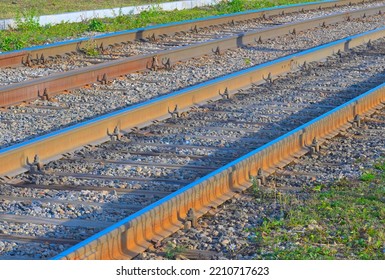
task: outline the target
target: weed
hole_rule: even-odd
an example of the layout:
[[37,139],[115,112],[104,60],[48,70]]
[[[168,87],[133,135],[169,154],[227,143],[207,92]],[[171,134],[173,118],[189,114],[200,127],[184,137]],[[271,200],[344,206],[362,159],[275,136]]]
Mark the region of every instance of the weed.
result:
[[377,176],[373,173],[369,171],[366,171],[361,175],[360,180],[364,182],[372,182],[376,177]]
[[[40,26],[37,17],[37,7],[40,13],[45,12],[45,5],[41,5],[30,7],[28,13],[18,18],[17,23],[17,29],[0,31],[0,51],[8,51],[23,48],[28,46],[48,43],[71,37],[83,36],[85,31],[102,32],[112,32],[121,30],[132,29],[143,27],[150,25],[167,23],[223,14],[242,10],[269,7],[276,5],[303,2],[303,0],[280,0],[276,1],[262,0],[231,0],[229,1],[222,1],[216,5],[208,7],[189,9],[191,10],[166,11],[162,11],[159,5],[152,5],[149,10],[144,11],[138,15],[123,15],[119,13],[116,18],[110,19],[94,19],[88,22],[76,23],[63,23],[55,25]],[[78,5],[83,4],[79,2],[77,7],[84,7]],[[5,4],[0,3],[1,8]],[[40,3],[40,0],[33,3]],[[57,7],[53,6],[56,12]],[[304,0],[308,2],[313,0]],[[249,63],[245,60],[246,65]],[[56,4],[61,6],[61,3]]]
[[175,245],[171,243],[168,243],[166,247],[165,255],[167,259],[175,259],[175,258],[178,254],[182,253],[187,249],[183,246],[179,245]]
[[352,185],[352,182],[345,177],[339,179],[333,184],[332,188],[337,190],[339,189],[343,189]]
[[36,10],[30,10],[30,11],[22,13],[22,16],[17,16],[15,19],[16,25],[16,29],[20,31],[24,31],[29,32],[27,31],[32,31],[32,32],[40,30],[41,28],[37,14]]
[[16,36],[13,34],[10,36],[6,36],[8,37],[2,38],[0,36],[0,49],[4,51],[8,51],[21,49],[26,46],[26,41],[21,37]]
[[[15,18],[17,15],[17,11],[28,10],[35,10],[39,12],[39,14],[44,15],[59,13],[63,13],[87,10],[109,9],[119,7],[137,5],[141,5],[155,2],[160,0],[116,0],[110,1],[92,0],[84,1],[68,0],[64,1],[60,0],[51,0],[47,1],[39,0],[17,0],[12,1],[0,1],[0,18]],[[171,1],[173,0],[162,0],[162,2]]]
[[320,192],[322,190],[323,186],[320,184],[318,185],[316,185],[313,189],[313,191],[318,192]]
[[42,28],[39,23],[38,19],[34,11],[30,11],[28,12],[17,16],[15,20],[16,26],[14,29],[4,31],[0,31],[0,51],[8,51],[21,49],[27,46],[33,39],[30,38],[37,38],[41,39]]
[[100,54],[99,49],[95,40],[91,39],[87,41],[86,42],[84,48],[82,48],[82,50],[86,55],[91,56],[98,56]]
[[145,10],[141,13],[140,14],[141,18],[145,20],[149,20],[160,15],[162,10],[162,9],[157,3],[156,5],[152,5],[148,8],[150,9]]
[[245,65],[249,66],[251,63],[251,59],[249,58],[244,58]]
[[[302,199],[297,199],[293,196],[277,193],[277,201],[285,211],[286,215],[277,218],[277,209],[271,206],[276,202],[276,198],[266,195],[262,205],[266,210],[265,215],[270,218],[265,218],[262,224],[253,228],[248,228],[249,232],[254,233],[253,239],[256,244],[256,258],[269,259],[384,259],[385,227],[383,221],[385,217],[385,202],[384,198],[385,190],[385,177],[382,176],[385,172],[382,168],[384,162],[380,161],[374,165],[375,169],[379,170],[379,174],[367,171],[363,175],[361,183],[349,182],[346,178],[336,182],[336,185],[330,186],[320,185],[315,188],[304,188],[301,193]],[[290,203],[285,202],[286,195],[290,199]],[[369,185],[365,183],[369,181],[373,183]]]
[[124,24],[127,19],[127,16],[124,15],[121,8],[120,7],[118,14],[114,13],[114,16],[112,20],[112,25],[117,26],[122,25],[120,24]]
[[93,19],[89,22],[87,30],[90,31],[98,32],[102,32],[105,31],[106,28],[104,23],[99,19],[95,19],[97,18]]
[[252,180],[252,189],[251,187],[254,197],[257,198],[263,198],[263,192],[261,188],[257,179],[253,177]]
[[245,2],[244,0],[231,0],[228,2],[228,6],[229,12],[233,13],[235,12],[239,12],[244,10]]
[[376,169],[384,172],[385,170],[385,159],[383,159],[379,160],[375,165],[374,163],[374,168]]

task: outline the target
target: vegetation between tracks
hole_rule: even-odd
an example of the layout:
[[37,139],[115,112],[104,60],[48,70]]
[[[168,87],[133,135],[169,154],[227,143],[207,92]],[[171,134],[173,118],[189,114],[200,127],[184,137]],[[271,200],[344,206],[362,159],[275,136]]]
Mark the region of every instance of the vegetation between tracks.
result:
[[257,246],[257,258],[264,259],[385,259],[385,226],[383,222],[385,218],[385,160],[374,165],[373,169],[364,172],[359,180],[353,181],[342,179],[330,186],[319,185],[312,188],[305,188],[300,194],[293,195],[276,192],[267,192],[254,184],[254,193],[257,199],[264,203],[275,203],[276,207],[268,218],[265,218],[260,226],[253,229],[253,240]]
[[[38,19],[38,15],[45,11],[34,7],[29,8],[16,16],[17,27],[10,30],[4,30],[0,31],[0,51],[8,51],[20,49],[30,46],[44,44],[76,37],[93,34],[96,32],[110,32],[138,28],[152,25],[179,21],[193,19],[215,15],[219,15],[247,10],[290,4],[306,2],[312,2],[313,0],[228,0],[220,2],[214,6],[176,11],[162,11],[156,3],[149,9],[137,15],[126,15],[118,14],[115,18],[97,19],[93,19],[90,21],[78,23],[70,23],[66,22],[56,25],[40,25]],[[148,3],[152,1],[144,1]]]

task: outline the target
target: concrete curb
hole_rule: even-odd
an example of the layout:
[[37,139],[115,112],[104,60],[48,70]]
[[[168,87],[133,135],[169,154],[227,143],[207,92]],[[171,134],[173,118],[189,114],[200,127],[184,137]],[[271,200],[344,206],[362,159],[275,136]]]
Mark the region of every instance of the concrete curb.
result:
[[[216,4],[221,0],[183,0],[185,1],[180,1],[156,4],[151,4],[136,6],[132,6],[120,8],[106,9],[75,12],[61,14],[49,15],[44,15],[39,17],[39,22],[41,25],[54,24],[58,24],[64,22],[79,22],[95,18],[99,18],[114,17],[118,15],[123,15],[138,14],[143,11],[148,10],[155,6],[155,7],[159,7],[163,10],[171,11],[177,9],[179,10]],[[15,27],[16,24],[14,19],[2,19],[0,22],[0,30],[4,30],[11,27]]]

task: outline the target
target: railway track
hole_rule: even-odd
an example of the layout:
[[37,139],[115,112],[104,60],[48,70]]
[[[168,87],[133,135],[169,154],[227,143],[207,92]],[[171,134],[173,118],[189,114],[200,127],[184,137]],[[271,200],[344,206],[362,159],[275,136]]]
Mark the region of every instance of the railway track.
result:
[[[72,124],[101,115],[160,96],[190,85],[197,84],[204,81],[271,60],[288,54],[350,35],[380,27],[384,19],[384,15],[374,15],[349,21],[345,21],[323,28],[318,27],[322,19],[316,19],[315,28],[294,34],[289,34],[288,30],[292,30],[293,26],[283,28],[287,29],[281,37],[275,38],[281,33],[268,31],[273,38],[256,45],[244,46],[236,50],[222,51],[222,55],[211,55],[174,64],[171,70],[161,69],[157,71],[152,71],[128,74],[106,83],[93,83],[69,93],[67,89],[80,80],[79,86],[98,74],[94,71],[81,70],[82,76],[78,77],[79,72],[59,74],[60,77],[44,77],[34,81],[4,87],[0,89],[0,96],[6,96],[3,101],[13,102],[17,99],[24,100],[26,95],[38,96],[39,91],[42,99],[4,109],[0,117],[1,121],[2,135],[0,135],[0,147],[6,147]],[[214,41],[208,46],[204,44],[204,49],[210,53],[218,42]],[[65,90],[63,94],[52,96],[53,87]],[[50,99],[44,101],[43,91],[48,88]],[[117,71],[114,63],[108,66],[111,71]],[[98,65],[100,74],[106,72],[102,65]],[[336,16],[340,19],[344,19],[346,14]],[[371,12],[378,13],[379,6]],[[366,12],[360,11],[358,15],[362,16]],[[230,42],[236,42],[236,38],[231,38]],[[143,63],[149,60],[142,59]],[[193,51],[199,52],[200,48]],[[169,55],[174,54],[170,50]],[[131,65],[129,61],[126,65]],[[297,26],[297,30],[301,29]]]
[[[0,150],[1,199],[0,212],[1,219],[0,248],[4,259],[58,258],[130,258],[181,226],[194,226],[197,217],[247,186],[252,175],[262,180],[278,166],[288,163],[291,157],[318,150],[318,145],[354,121],[358,126],[362,115],[383,102],[384,60],[384,29],[378,29],[259,65],[225,76],[173,92],[173,86],[151,101],[137,100],[138,104],[73,126],[16,144],[11,141],[11,145]],[[69,112],[67,104],[52,100],[33,103],[7,109],[3,113],[20,110],[26,116],[29,109],[41,120],[50,112]],[[127,86],[122,78],[109,83],[91,86],[93,94],[98,90],[124,93]],[[150,72],[128,76],[131,82],[137,77],[148,79],[150,84],[156,84],[155,76],[164,75],[174,77],[180,69],[173,71]],[[242,61],[251,56],[254,46],[241,50]],[[310,33],[287,35],[283,40],[306,38]],[[234,56],[236,52],[214,56],[214,62]],[[321,27],[311,34],[314,39],[318,31],[329,33],[342,27],[337,25],[325,32]],[[379,16],[362,30],[373,29],[381,20]],[[279,45],[279,40],[262,43],[262,49],[269,47]],[[299,49],[293,43],[284,55]],[[11,118],[0,123],[13,125]],[[342,23],[349,29],[352,21]],[[80,101],[88,92],[77,97]],[[232,70],[246,68],[242,65]],[[333,39],[327,38],[324,43]]]
[[[356,20],[366,22],[371,21],[366,18],[376,14],[383,14],[385,9],[381,2],[375,2],[371,8],[359,9],[363,4],[357,6],[337,8],[327,12],[323,11],[313,12],[316,17],[302,22],[283,24],[281,23],[297,21],[304,17],[303,14],[283,15],[273,19],[259,19],[256,24],[249,23],[245,25],[253,25],[248,28],[243,25],[236,25],[221,26],[197,33],[192,32],[171,38],[167,37],[152,42],[129,44],[128,48],[121,49],[121,53],[130,57],[115,60],[111,55],[106,54],[105,59],[109,61],[96,65],[83,67],[92,63],[89,61],[94,59],[94,63],[103,62],[103,57],[94,58],[81,56],[67,57],[52,63],[46,63],[33,68],[23,67],[17,70],[13,69],[5,69],[1,75],[4,87],[0,88],[0,106],[4,107],[39,98],[48,99],[56,94],[99,81],[105,83],[109,80],[126,74],[150,69],[155,70],[162,68],[169,69],[178,62],[214,52],[219,53],[225,50],[239,47],[243,47],[290,33],[297,33],[321,26],[326,26],[345,21]],[[130,50],[131,47],[141,49],[137,51]],[[337,11],[345,11],[345,13],[333,14]],[[170,47],[170,40],[174,41],[172,49]],[[191,41],[193,36],[198,36],[195,41]],[[228,34],[238,34],[229,37]],[[191,43],[185,43],[187,39]],[[45,77],[51,73],[50,77]]]
[[[262,247],[255,232],[259,230],[265,232],[263,222],[268,221],[281,221],[285,223],[289,219],[294,207],[299,203],[309,201],[315,191],[322,187],[321,194],[334,187],[345,188],[349,191],[362,194],[362,189],[372,192],[377,183],[361,188],[363,182],[360,178],[369,171],[370,173],[375,164],[382,163],[385,152],[384,140],[385,108],[377,111],[374,116],[362,119],[361,127],[356,126],[346,130],[335,137],[323,143],[319,152],[304,155],[283,168],[277,168],[275,172],[266,178],[265,184],[253,187],[229,200],[207,215],[200,218],[196,228],[189,230],[180,230],[134,258],[151,260],[170,259],[170,252],[176,252],[172,258],[179,259],[250,260],[271,258],[270,252],[274,252],[277,246],[286,252],[293,251],[293,243],[285,239],[275,242],[269,246]],[[304,234],[313,227],[323,226],[326,233],[334,228],[321,218],[305,224],[301,227],[297,226],[290,227],[279,227],[275,233],[268,236],[273,236],[282,230],[288,233],[299,233]],[[338,247],[338,253],[328,255],[334,259],[359,259],[358,255],[344,254],[348,250],[336,239],[336,243],[330,242],[332,248]],[[296,246],[302,253],[304,244],[302,237]],[[315,244],[310,244],[311,248],[328,246],[323,243],[319,242]],[[328,202],[335,201],[333,195]],[[363,207],[362,211],[366,211],[367,207]],[[339,216],[338,220],[345,219]],[[347,227],[352,224],[347,222]],[[329,235],[332,240],[334,235]],[[319,207],[315,207],[308,210],[315,209]],[[362,213],[358,211],[352,213]],[[352,251],[358,248],[354,247]]]
[[[109,34],[105,34],[62,42],[44,46],[37,46],[18,51],[7,52],[0,55],[0,67],[22,65],[44,64],[48,61],[56,59],[63,55],[70,56],[81,52],[90,47],[90,42],[97,47],[101,52],[111,48],[114,53],[117,47],[124,47],[129,43],[140,40],[143,41],[151,41],[188,32],[196,33],[200,30],[205,29],[211,29],[211,32],[218,35],[232,34],[236,29],[244,31],[251,28],[247,24],[247,22],[261,26],[267,26],[270,24],[262,21],[269,21],[269,17],[294,13],[306,13],[307,16],[316,10],[326,10],[338,8],[344,10],[348,6],[353,6],[347,10],[363,9],[367,3],[377,2],[375,1],[355,0],[343,1],[316,2],[307,4],[286,6],[267,9],[250,11],[233,14],[186,21],[118,32]],[[166,39],[168,45],[181,45],[180,39],[185,42],[186,38],[175,37],[170,39]],[[197,35],[206,37],[208,34]],[[283,22],[288,21],[283,16]],[[126,49],[124,56],[128,55]],[[99,62],[94,58],[94,63]],[[101,56],[99,59],[104,60]]]
[[[337,53],[323,62],[308,62],[302,69],[275,80],[236,91],[230,90],[231,99],[224,98],[183,112],[172,112],[173,117],[127,133],[120,132],[110,133],[113,140],[96,146],[91,145],[44,165],[37,161],[31,164],[31,171],[14,178],[2,184],[2,227],[3,247],[8,248],[4,258],[26,258],[35,257],[48,258],[93,234],[97,234],[61,254],[55,258],[112,258],[131,257],[144,248],[144,242],[156,243],[163,228],[169,229],[170,224],[194,226],[196,217],[222,201],[228,195],[226,187],[233,191],[241,190],[240,184],[245,186],[251,175],[263,180],[275,164],[285,164],[280,160],[292,155],[289,148],[272,149],[268,158],[258,155],[281,141],[293,148],[287,139],[291,137],[298,147],[298,137],[303,140],[297,149],[297,156],[310,151],[317,152],[317,141],[322,142],[325,135],[331,132],[336,133],[348,118],[344,116],[331,125],[333,130],[328,129],[329,124],[321,127],[321,136],[312,131],[318,122],[330,117],[330,111],[342,104],[349,102],[345,107],[349,115],[362,114],[361,105],[366,109],[365,103],[356,98],[384,81],[384,39],[380,39],[343,53]],[[24,225],[24,232],[30,231],[31,235],[17,234],[20,222]],[[341,41],[342,47],[347,41],[354,45],[358,37]],[[312,120],[326,113],[328,117]],[[258,164],[263,171],[258,175]],[[194,190],[197,186],[208,189]],[[242,160],[250,162],[254,164],[243,164]],[[302,126],[311,120],[311,125]],[[188,211],[195,208],[195,214]]]
[[[283,166],[289,162],[287,158],[281,162],[284,152],[277,149],[272,150],[280,160],[270,155],[263,159],[259,156],[255,157],[261,166],[265,166],[264,171],[251,170],[252,160],[248,161],[248,167],[243,166],[238,170],[234,165],[242,159],[256,151],[255,148],[268,146],[278,138],[283,142],[289,141],[282,137],[288,130],[301,131],[299,138],[303,138],[303,133],[316,123],[313,119],[368,90],[384,81],[383,61],[377,66],[369,58],[375,53],[383,56],[382,42],[378,42],[377,48],[370,44],[369,50],[364,47],[357,49],[344,58],[337,56],[321,63],[315,63],[305,70],[273,83],[239,92],[230,100],[224,100],[206,105],[194,110],[181,118],[173,119],[147,127],[138,132],[125,135],[121,140],[129,145],[128,155],[132,150],[137,151],[137,146],[146,151],[149,147],[157,152],[160,159],[165,152],[168,156],[182,153],[184,157],[191,146],[200,154],[205,151],[209,164],[197,163],[202,166],[213,166],[223,157],[227,159],[219,163],[218,167],[231,158],[235,159],[235,164],[230,164],[210,174],[214,179],[210,184],[208,178],[198,180],[202,174],[195,177],[190,173],[175,174],[165,173],[161,175],[182,180],[191,179],[192,183],[162,201],[163,205],[155,204],[143,214],[147,219],[158,217],[150,223],[158,235],[172,215],[183,216],[181,208],[170,206],[177,202],[183,205],[185,219],[181,221],[176,216],[172,222],[178,222],[186,227],[194,226],[196,216],[192,215],[189,209],[199,209],[199,203],[205,212],[216,204],[215,195],[228,183],[229,190],[223,191],[223,195],[228,196],[227,192],[242,184],[241,178],[247,182],[252,174],[262,182],[265,176],[271,172],[274,165]],[[89,248],[101,243],[113,243],[117,240],[107,234],[102,237],[96,236],[81,246],[82,251],[75,247],[58,257],[78,258],[90,252],[92,258],[96,256],[112,258],[117,254],[130,255],[129,245],[127,241],[119,248],[103,248],[101,252]],[[326,139],[312,133],[314,139],[307,137],[296,156],[309,152],[318,153],[319,144]],[[125,220],[125,226],[121,223],[115,226],[114,230],[119,232],[116,236],[130,236],[127,231],[132,234],[141,229],[135,228],[135,215]],[[350,125],[332,117],[327,112],[328,124],[339,129],[328,131],[321,126],[321,135],[331,137],[339,133],[340,129]],[[376,75],[363,76],[365,65],[378,71]],[[65,163],[59,165],[59,169],[73,170],[74,166]],[[357,99],[344,106],[350,114]],[[126,146],[113,145],[118,151],[118,159]],[[96,159],[105,158],[106,154],[100,153],[99,146],[96,152]],[[156,236],[151,239],[144,237],[145,241],[155,244],[159,241]],[[169,211],[167,218],[163,221],[157,216]],[[204,185],[204,189],[188,192],[200,184]],[[110,152],[111,142],[100,148]],[[95,153],[89,152],[82,158],[95,157]],[[360,126],[360,120],[356,117],[350,119]],[[337,77],[346,77],[339,85]],[[304,128],[300,126],[308,121],[312,123]],[[145,161],[156,162],[155,158],[150,157]],[[103,169],[107,172],[116,169],[116,167]],[[218,171],[222,171],[223,177],[218,179]],[[318,100],[314,99],[315,93],[319,93]],[[186,166],[195,165],[195,161],[190,162]],[[155,178],[160,175],[152,173],[151,177]],[[187,208],[185,204],[191,203],[192,208]],[[76,159],[75,170],[80,162]],[[360,65],[354,72],[354,65]],[[353,116],[359,110],[353,109]],[[145,221],[142,220],[138,223],[142,226]],[[384,100],[381,92],[379,99]],[[298,96],[291,96],[295,91]],[[205,198],[207,204],[201,203]],[[271,161],[268,165],[263,161]],[[382,84],[379,91],[383,92]],[[251,168],[246,173],[245,168]],[[147,232],[141,232],[145,237]],[[294,143],[298,141],[296,135]],[[149,213],[152,209],[156,213]],[[289,107],[287,101],[291,101]],[[267,99],[270,104],[266,104]],[[162,150],[166,146],[167,150]],[[156,168],[156,163],[152,165]]]

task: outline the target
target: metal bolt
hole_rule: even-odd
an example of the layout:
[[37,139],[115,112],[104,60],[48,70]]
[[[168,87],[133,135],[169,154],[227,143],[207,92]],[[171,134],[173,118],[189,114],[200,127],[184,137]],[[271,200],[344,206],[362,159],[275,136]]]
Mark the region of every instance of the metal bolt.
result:
[[177,117],[178,119],[180,116],[180,115],[178,111],[178,107],[176,104],[175,107],[173,111],[170,111],[168,107],[168,112],[171,116],[173,118]]
[[353,123],[354,127],[360,127],[361,125],[361,119],[360,115],[357,114],[354,119],[354,122]]
[[262,169],[260,167],[258,170],[257,177],[258,182],[259,180],[259,185],[265,185],[266,183],[266,177]]
[[221,54],[219,46],[216,47],[218,48],[214,49],[216,50],[212,49],[212,52],[216,55],[220,55]]
[[44,54],[41,54],[40,59],[40,63],[43,64],[45,63],[45,59]]
[[186,222],[190,221],[191,222],[191,226],[194,228],[198,227],[197,226],[197,218],[195,212],[193,208],[190,208],[187,213],[186,220]]
[[150,35],[149,39],[148,37],[149,41],[153,42],[156,41],[156,37],[154,32],[151,37]]
[[151,66],[149,67],[147,62],[147,69],[155,71],[159,68],[159,63],[158,58],[158,57],[156,56],[152,57],[151,64]]
[[42,170],[43,166],[43,164],[42,164],[38,155],[36,155],[34,156],[34,160],[31,164],[29,161],[29,159],[27,156],[27,164],[30,168],[30,173],[35,173]]
[[107,75],[105,72],[100,80],[98,75],[97,77],[97,81],[101,83],[103,85],[107,84]]
[[188,230],[191,229],[191,221],[186,221],[184,224],[184,230]]
[[263,79],[264,80],[269,84],[273,84],[273,81],[271,72],[270,71],[266,79],[263,74],[263,78],[262,76]]
[[172,66],[171,65],[170,58],[162,58],[162,63],[166,70],[171,70]]
[[22,64],[25,66],[29,66],[30,68],[31,64],[31,56],[32,55],[28,54],[25,63],[24,60],[24,56],[22,59]]
[[228,92],[228,88],[226,88],[223,94],[219,91],[219,95],[224,99],[230,99],[229,93]]
[[109,133],[109,130],[107,130],[107,135],[110,136],[112,142],[113,141],[119,141],[121,139],[122,135],[119,128],[117,127],[119,126],[116,126],[112,134]]
[[371,40],[370,39],[367,43],[367,47],[368,49],[372,49],[373,47]]
[[47,90],[47,88],[45,88],[43,93],[41,96],[39,89],[38,92],[38,97],[42,99],[43,100],[49,100],[49,96]]
[[316,137],[315,136],[312,142],[311,149],[312,147],[312,152],[315,153],[319,153],[320,149],[320,146],[318,141]]

